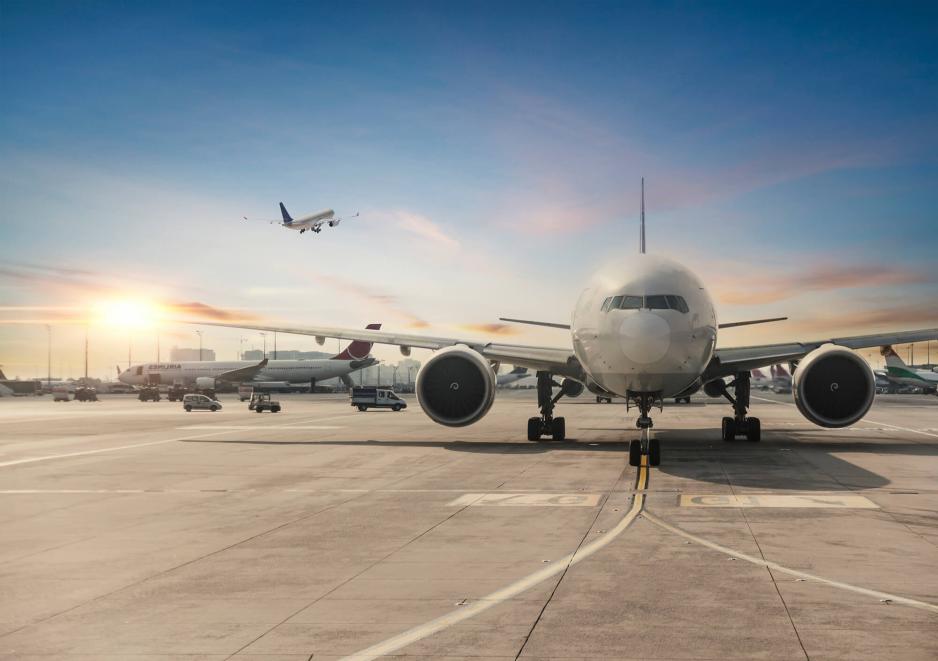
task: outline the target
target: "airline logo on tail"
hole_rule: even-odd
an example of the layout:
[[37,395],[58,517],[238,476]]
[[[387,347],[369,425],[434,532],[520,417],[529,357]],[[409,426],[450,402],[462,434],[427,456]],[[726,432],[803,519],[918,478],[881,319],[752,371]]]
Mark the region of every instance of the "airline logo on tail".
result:
[[[342,352],[332,357],[333,360],[360,360],[366,358],[370,353],[372,349],[373,343],[359,340],[355,340],[348,345]],[[366,326],[366,330],[380,330],[382,324],[378,323],[373,323]]]
[[292,223],[293,219],[288,212],[281,201],[279,204],[282,215],[283,223],[288,225]]

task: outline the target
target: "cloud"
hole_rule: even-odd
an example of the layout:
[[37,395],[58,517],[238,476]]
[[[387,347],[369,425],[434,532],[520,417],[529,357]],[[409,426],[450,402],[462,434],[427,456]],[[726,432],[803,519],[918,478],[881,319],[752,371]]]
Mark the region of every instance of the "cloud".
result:
[[426,328],[430,326],[428,322],[401,305],[397,296],[377,290],[374,285],[363,286],[353,281],[333,275],[319,273],[314,277],[318,280],[322,281],[334,288],[349,294],[374,305],[403,321],[411,328]]
[[239,310],[221,308],[197,301],[190,302],[163,302],[162,307],[166,308],[169,312],[192,316],[199,319],[221,321],[257,321],[261,318],[254,314]]
[[935,281],[935,276],[919,270],[872,264],[810,267],[794,273],[764,274],[751,274],[742,279],[718,280],[713,287],[716,297],[720,302],[731,305],[767,304],[797,297],[807,292],[813,292],[862,287],[873,287],[927,283]]
[[391,212],[392,217],[400,228],[404,230],[438,245],[452,249],[460,249],[460,242],[445,232],[441,226],[427,217],[413,212],[399,210]]
[[508,324],[498,323],[472,323],[468,324],[463,324],[458,327],[464,330],[472,332],[483,333],[491,335],[506,336],[512,336],[520,334],[521,331],[516,327]]
[[839,310],[834,312],[792,320],[789,324],[788,330],[816,333],[830,338],[843,333],[856,334],[885,329],[886,331],[913,330],[920,328],[938,327],[938,308],[934,304],[934,300],[920,300],[897,306],[874,309],[859,308],[845,311]]

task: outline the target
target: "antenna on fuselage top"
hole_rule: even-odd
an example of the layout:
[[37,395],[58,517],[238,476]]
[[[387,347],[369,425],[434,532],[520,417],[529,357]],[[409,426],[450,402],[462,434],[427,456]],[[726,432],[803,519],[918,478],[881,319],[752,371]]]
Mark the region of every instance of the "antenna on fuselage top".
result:
[[640,253],[645,254],[646,250],[645,227],[645,209],[644,186],[644,176],[641,179],[641,202],[640,225]]

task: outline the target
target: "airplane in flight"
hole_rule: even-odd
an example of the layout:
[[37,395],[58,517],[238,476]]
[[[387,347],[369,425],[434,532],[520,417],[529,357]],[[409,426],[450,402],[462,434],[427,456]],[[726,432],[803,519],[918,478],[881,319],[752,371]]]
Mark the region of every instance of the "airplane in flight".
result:
[[653,427],[652,409],[661,409],[664,398],[684,397],[702,388],[708,396],[726,398],[733,413],[722,418],[722,438],[728,442],[742,436],[755,443],[761,439],[760,418],[750,416],[751,370],[785,362],[797,365],[792,381],[794,401],[804,418],[821,427],[840,428],[856,423],[868,412],[875,394],[875,377],[869,364],[852,350],[938,338],[938,328],[820,339],[776,344],[716,348],[718,330],[774,320],[755,320],[718,324],[713,300],[701,280],[685,266],[669,258],[646,253],[643,181],[639,251],[600,271],[589,281],[573,308],[569,324],[520,320],[513,321],[566,330],[570,333],[570,344],[554,347],[528,346],[453,337],[438,337],[326,327],[295,327],[214,323],[209,324],[315,336],[398,345],[405,356],[415,347],[437,352],[421,367],[416,380],[416,395],[423,410],[433,421],[453,428],[479,421],[492,406],[497,380],[491,364],[505,362],[536,370],[540,415],[527,420],[527,438],[536,442],[547,436],[558,442],[565,439],[565,418],[553,416],[555,405],[563,396],[576,397],[586,389],[596,395],[625,397],[627,408],[636,407],[641,438],[630,442],[630,465],[660,464],[661,443],[647,432]]
[[907,365],[903,361],[891,346],[883,346],[880,353],[885,357],[886,369],[886,375],[889,380],[897,384],[915,386],[923,389],[926,394],[935,394],[938,390],[938,372],[914,368]]
[[[202,390],[215,390],[217,382],[244,383],[263,389],[287,388],[299,384],[308,384],[312,389],[317,382],[336,377],[345,379],[351,373],[378,363],[370,354],[373,344],[368,341],[352,341],[345,349],[331,358],[300,360],[270,360],[266,358],[258,362],[248,361],[185,361],[136,364],[119,373],[118,380],[129,385],[173,385],[194,386]],[[382,327],[380,323],[366,326],[367,331],[378,331]]]
[[[276,223],[286,228],[294,230],[298,230],[301,234],[307,231],[317,233],[321,232],[322,226],[337,227],[343,219],[335,217],[335,212],[331,209],[325,209],[309,215],[296,219],[292,218],[281,201],[279,205],[283,219],[277,220],[270,220],[264,221],[272,224]],[[354,218],[360,215],[356,213],[348,218]],[[250,220],[246,217],[243,217],[244,220]]]

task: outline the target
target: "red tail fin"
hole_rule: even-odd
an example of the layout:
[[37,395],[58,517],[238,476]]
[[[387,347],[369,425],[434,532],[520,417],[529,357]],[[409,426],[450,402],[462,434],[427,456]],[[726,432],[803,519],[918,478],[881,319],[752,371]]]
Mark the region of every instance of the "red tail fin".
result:
[[[373,343],[364,341],[356,340],[348,345],[342,352],[332,357],[335,360],[358,360],[367,357],[372,349]],[[366,330],[380,330],[382,324],[378,323],[373,323],[366,326]]]

